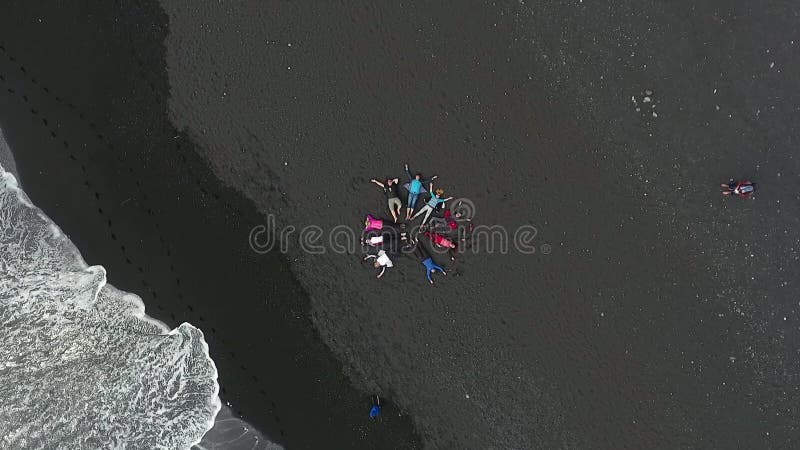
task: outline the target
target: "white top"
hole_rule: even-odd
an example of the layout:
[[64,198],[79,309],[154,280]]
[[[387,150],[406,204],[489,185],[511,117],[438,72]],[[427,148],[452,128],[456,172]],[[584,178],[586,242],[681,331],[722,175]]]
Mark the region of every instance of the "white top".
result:
[[383,243],[383,236],[374,236],[369,238],[369,244],[371,245],[375,245]]
[[393,264],[391,260],[384,250],[379,250],[377,260],[381,266],[389,267],[393,267]]

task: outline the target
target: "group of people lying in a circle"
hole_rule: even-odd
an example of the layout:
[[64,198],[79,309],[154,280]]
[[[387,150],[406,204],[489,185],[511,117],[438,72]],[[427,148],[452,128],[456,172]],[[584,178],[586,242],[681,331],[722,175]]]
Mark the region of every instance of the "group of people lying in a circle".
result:
[[[427,280],[433,285],[433,273],[439,272],[446,276],[446,271],[435,262],[428,249],[417,239],[420,233],[425,237],[437,248],[447,249],[450,259],[454,260],[459,245],[466,242],[466,236],[472,229],[471,218],[456,208],[447,209],[444,205],[453,198],[444,196],[444,190],[438,189],[434,190],[433,183],[437,175],[425,180],[420,173],[412,175],[407,164],[404,168],[409,181],[403,185],[407,193],[405,220],[410,221],[424,215],[419,229],[409,230],[406,223],[398,223],[402,215],[402,205],[399,178],[392,178],[382,181],[374,179],[369,180],[383,189],[392,218],[392,222],[372,215],[366,215],[363,243],[373,252],[366,255],[364,260],[374,259],[374,267],[381,270],[376,277],[381,278],[387,269],[395,266],[392,259],[404,253],[412,253],[426,269]],[[417,202],[426,192],[431,196],[420,209],[415,212]]]

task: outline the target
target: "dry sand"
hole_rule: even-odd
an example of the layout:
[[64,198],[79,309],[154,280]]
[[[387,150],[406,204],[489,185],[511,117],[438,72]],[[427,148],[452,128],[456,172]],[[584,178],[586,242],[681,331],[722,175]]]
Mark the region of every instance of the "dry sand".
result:
[[[398,401],[413,414],[429,442],[441,447],[508,448],[667,448],[757,442],[769,431],[775,442],[792,438],[794,427],[743,399],[766,394],[778,414],[791,404],[784,390],[753,383],[770,372],[781,387],[789,381],[783,357],[792,345],[783,340],[791,327],[772,318],[795,311],[790,290],[779,283],[798,271],[787,243],[797,244],[795,193],[767,191],[755,202],[724,203],[715,186],[731,175],[755,177],[767,184],[779,183],[781,166],[796,169],[784,116],[792,106],[775,100],[777,83],[798,84],[789,67],[797,68],[787,4],[744,20],[740,6],[700,11],[650,2],[606,5],[569,2],[546,4],[397,4],[377,7],[369,2],[348,5],[164,4],[171,26],[167,44],[173,122],[194,137],[217,174],[267,212],[277,213],[279,226],[314,224],[328,230],[384,208],[380,193],[365,181],[371,177],[400,176],[403,161],[428,174],[437,173],[450,193],[473,200],[480,223],[538,227],[538,242],[553,246],[552,255],[483,254],[458,261],[453,277],[430,289],[412,261],[378,282],[357,264],[357,256],[307,255],[292,249],[293,266],[312,298],[314,322],[360,383],[394,389]],[[722,409],[730,426],[747,432],[734,433],[717,418]],[[768,209],[770,232],[757,232]],[[749,36],[735,44],[723,34]],[[769,64],[779,58],[784,76]]]
[[[403,161],[428,174],[438,173],[448,193],[475,202],[478,223],[537,227],[536,243],[551,245],[552,252],[465,255],[431,288],[416,261],[403,260],[379,282],[356,254],[305,255],[292,240],[287,260],[310,297],[309,311],[286,287],[275,293],[287,318],[309,315],[324,341],[340,359],[350,380],[367,392],[380,391],[411,415],[429,448],[781,448],[796,442],[797,305],[798,189],[796,110],[798,91],[797,22],[792,4],[780,1],[758,10],[741,1],[704,6],[633,2],[606,4],[574,1],[549,3],[347,4],[164,2],[164,10],[107,7],[127,27],[76,13],[88,40],[99,30],[116,37],[73,50],[93,57],[65,57],[57,39],[65,27],[42,28],[35,20],[47,7],[5,22],[12,35],[0,38],[30,52],[24,63],[42,79],[107,114],[97,126],[118,143],[108,162],[88,160],[91,183],[117,190],[118,178],[107,175],[123,149],[133,156],[142,177],[155,165],[157,184],[197,198],[196,206],[209,213],[222,243],[185,256],[182,281],[206,287],[209,274],[189,261],[235,248],[230,276],[244,267],[253,285],[230,297],[230,314],[217,322],[226,326],[276,312],[256,309],[244,295],[272,293],[278,266],[246,250],[247,232],[268,214],[275,214],[277,226],[357,226],[366,212],[383,212],[384,199],[368,178],[401,175]],[[284,387],[281,423],[250,405],[250,421],[289,431],[276,441],[306,446],[317,424],[302,423],[300,412],[286,405],[308,378],[259,381],[233,374],[236,366],[220,354],[221,377],[230,376],[241,404],[264,383]],[[252,205],[219,188],[238,209],[254,206],[262,215],[245,219],[202,194],[185,179],[179,156],[195,148],[223,182],[252,201]],[[228,340],[217,347],[251,360],[281,344],[217,325]],[[314,414],[336,420],[354,404],[350,391],[312,394]],[[730,176],[747,176],[763,186],[755,200],[722,199],[716,187]],[[27,109],[18,98],[0,117],[11,143],[43,140],[12,119]],[[402,422],[363,428],[379,442],[406,442]],[[177,234],[192,205],[184,205],[176,215],[156,209],[154,220]],[[142,97],[170,88],[169,104],[156,103],[180,131],[175,133]],[[131,73],[109,67],[115,43],[128,41]],[[362,433],[355,416],[334,425],[346,436]],[[24,178],[35,171],[39,158],[17,158]],[[298,355],[307,345],[316,357],[324,352],[311,341],[284,353]],[[147,268],[165,263],[143,250]],[[45,207],[46,188],[40,185],[37,203]],[[2,69],[19,71],[18,64],[3,60]],[[220,313],[204,299],[195,306]],[[52,218],[66,229],[70,216]],[[88,145],[89,155],[108,151]],[[151,47],[165,38],[165,50]],[[313,362],[301,367],[334,367]],[[58,144],[43,155],[64,150]]]

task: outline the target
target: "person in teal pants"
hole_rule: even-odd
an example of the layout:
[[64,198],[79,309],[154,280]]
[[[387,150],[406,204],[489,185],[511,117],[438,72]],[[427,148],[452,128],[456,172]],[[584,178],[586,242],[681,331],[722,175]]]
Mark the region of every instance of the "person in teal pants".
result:
[[434,193],[433,189],[433,185],[431,182],[430,187],[431,198],[414,216],[413,214],[412,220],[424,213],[425,215],[422,222],[422,225],[425,225],[434,209],[441,203],[443,203],[452,199],[452,197],[442,198],[444,194],[444,190],[438,188]]

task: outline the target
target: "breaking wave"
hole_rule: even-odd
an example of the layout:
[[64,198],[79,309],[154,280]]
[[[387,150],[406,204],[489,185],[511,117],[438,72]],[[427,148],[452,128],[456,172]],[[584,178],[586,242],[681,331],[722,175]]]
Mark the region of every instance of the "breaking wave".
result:
[[200,330],[185,322],[171,331],[162,323],[145,315],[141,298],[107,285],[105,268],[98,266],[88,266],[70,240],[42,211],[35,207],[19,187],[13,175],[0,168],[0,343],[0,448],[188,448],[197,443],[212,426],[220,407],[216,369]]

